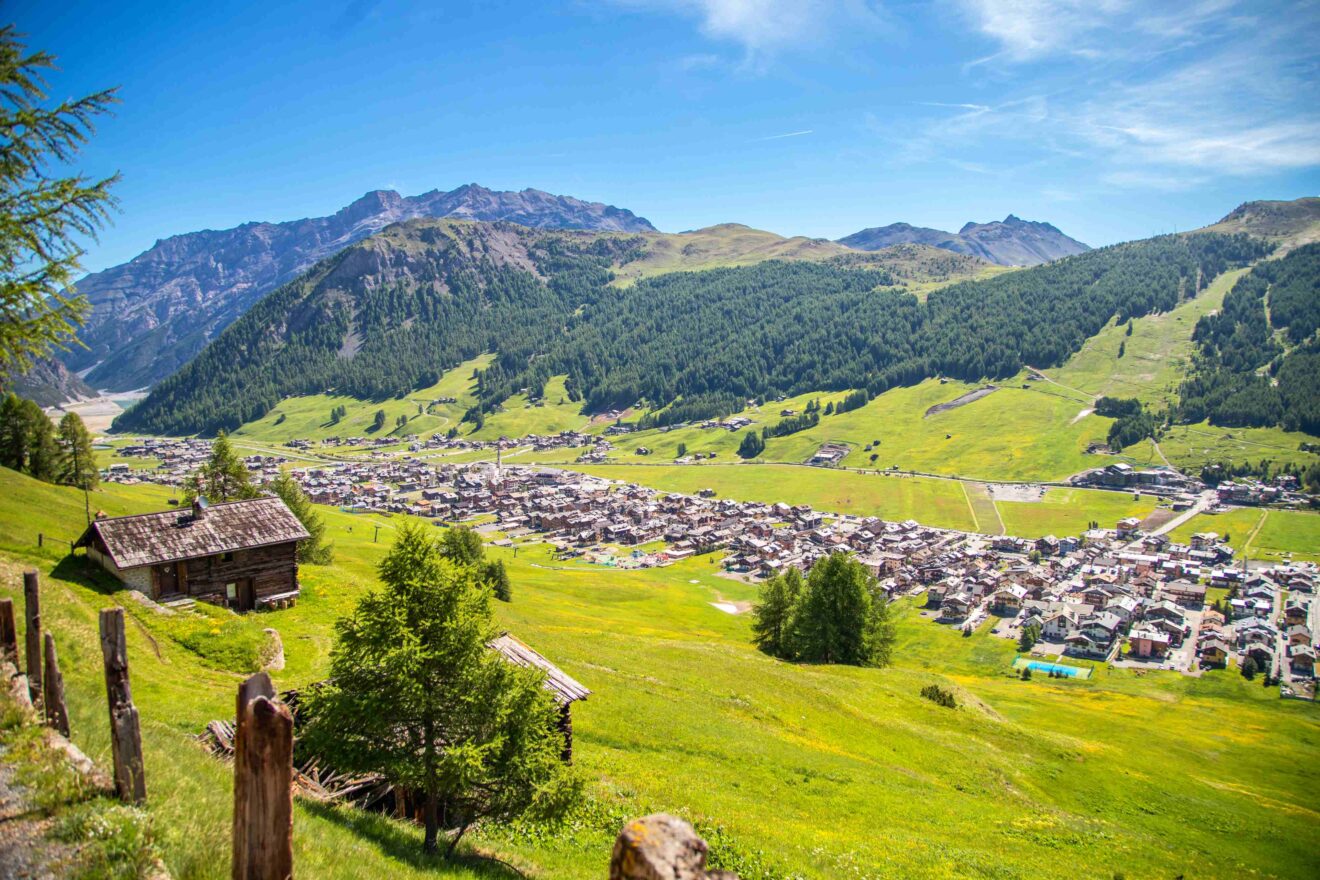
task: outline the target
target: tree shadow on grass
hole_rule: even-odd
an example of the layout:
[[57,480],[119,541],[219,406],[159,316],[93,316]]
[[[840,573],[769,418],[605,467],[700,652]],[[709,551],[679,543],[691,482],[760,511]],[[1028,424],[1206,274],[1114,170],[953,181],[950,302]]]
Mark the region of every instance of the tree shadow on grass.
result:
[[[451,859],[445,859],[441,854],[429,855],[423,851],[421,829],[412,829],[381,814],[329,803],[300,800],[302,807],[311,814],[348,831],[374,844],[388,857],[420,869],[455,868],[466,870],[473,878],[489,878],[493,880],[526,880],[526,875],[513,866],[492,857],[460,852]],[[440,844],[442,849],[447,843],[442,837]]]

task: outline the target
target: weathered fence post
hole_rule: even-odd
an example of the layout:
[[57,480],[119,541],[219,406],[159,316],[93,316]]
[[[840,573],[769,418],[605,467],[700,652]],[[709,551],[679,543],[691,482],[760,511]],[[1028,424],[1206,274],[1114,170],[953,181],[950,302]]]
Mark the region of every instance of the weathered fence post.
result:
[[621,831],[616,840],[609,868],[609,880],[738,880],[737,875],[727,872],[706,870],[707,845],[687,822],[668,814],[653,814],[629,822]]
[[40,601],[38,573],[34,570],[24,571],[24,576],[26,671],[28,677],[29,693],[34,707],[40,708],[42,696],[42,662]]
[[16,622],[12,600],[4,597],[0,602],[0,663],[11,662],[17,670],[19,660],[17,637]]
[[289,880],[292,876],[292,768],[293,719],[288,707],[276,700],[273,686],[268,675],[262,671],[243,682],[238,688],[234,746],[234,794],[232,880]]
[[67,738],[70,734],[70,727],[64,693],[64,681],[59,667],[54,636],[47,631],[44,635],[45,659],[44,680],[44,702],[47,724]]
[[146,799],[146,790],[139,715],[132,701],[129,677],[126,639],[123,608],[104,608],[100,613],[100,634],[110,715],[110,727],[116,792],[122,801],[140,803]]

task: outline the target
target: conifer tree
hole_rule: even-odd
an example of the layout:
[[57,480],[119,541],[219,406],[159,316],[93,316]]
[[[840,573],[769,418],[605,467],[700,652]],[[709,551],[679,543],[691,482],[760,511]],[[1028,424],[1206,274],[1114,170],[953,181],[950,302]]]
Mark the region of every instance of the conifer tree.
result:
[[796,567],[790,567],[787,571],[771,578],[761,586],[760,600],[753,608],[753,641],[764,653],[784,659],[791,659],[794,655],[791,644],[792,616],[796,604],[802,591],[802,575]]
[[309,538],[299,543],[297,554],[298,561],[313,564],[329,564],[333,559],[333,546],[325,539],[326,525],[309,498],[287,469],[282,468],[278,476],[267,487],[282,500],[309,533]]
[[307,722],[300,744],[341,772],[380,773],[396,786],[419,792],[424,800],[424,850],[436,852],[441,825],[441,804],[450,833],[446,855],[451,857],[467,830],[481,820],[508,821],[521,816],[545,819],[561,818],[581,797],[582,783],[561,759],[563,740],[556,726],[559,713],[539,669],[512,665],[487,647],[495,635],[488,592],[474,566],[454,564],[420,525],[403,525],[393,548],[379,566],[382,588],[366,595],[351,616],[339,621],[327,685],[308,694],[303,711]]
[[95,237],[114,204],[110,191],[119,175],[95,181],[81,174],[62,177],[54,174],[71,162],[93,133],[95,118],[106,113],[116,100],[113,89],[49,106],[44,72],[55,67],[55,58],[46,52],[28,52],[12,24],[0,28],[0,191],[0,373],[20,373],[72,334],[86,312],[86,301],[70,291],[83,252],[77,241]]
[[57,482],[88,490],[95,488],[100,481],[91,436],[81,418],[76,413],[70,412],[63,416],[58,426],[57,437],[60,453]]
[[36,479],[48,482],[55,482],[60,468],[60,450],[55,438],[54,426],[40,406],[33,401],[24,399],[21,403],[21,421],[27,432],[26,443],[27,462],[24,471]]
[[481,537],[471,528],[464,526],[455,526],[445,531],[440,540],[440,553],[455,564],[472,566],[481,563],[485,557]]
[[233,450],[226,434],[222,430],[213,442],[211,458],[184,484],[184,499],[190,503],[199,496],[205,497],[209,502],[222,502],[255,498],[261,493],[252,483],[250,475],[246,467]]

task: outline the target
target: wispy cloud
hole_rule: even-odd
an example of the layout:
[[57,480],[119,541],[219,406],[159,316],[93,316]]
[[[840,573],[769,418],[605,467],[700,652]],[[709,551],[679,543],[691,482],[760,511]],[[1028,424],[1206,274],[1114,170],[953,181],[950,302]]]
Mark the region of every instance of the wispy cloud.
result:
[[800,130],[791,132],[756,138],[751,142],[759,142],[776,140],[814,134],[814,130]]
[[887,31],[889,24],[879,0],[607,0],[617,6],[675,14],[696,20],[700,33],[714,41],[736,45],[743,51],[743,67],[763,67],[774,56],[783,52],[819,46],[843,35],[872,34]]
[[[997,78],[969,77],[969,89],[984,90],[990,82],[1010,96],[995,102],[917,102],[935,111],[895,132],[907,161],[947,161],[976,148],[979,157],[1031,152],[1087,162],[1090,182],[1112,187],[1175,191],[1202,185],[1217,175],[1255,176],[1320,166],[1320,47],[1298,35],[1320,32],[1320,3],[1279,1],[1269,10],[1257,4],[1248,12],[1228,0],[1160,4],[1157,15],[1125,0],[959,0],[982,33],[998,42]],[[1044,65],[1049,56],[1059,56],[1063,64]],[[1093,48],[1096,57],[1078,55],[1080,50]]]

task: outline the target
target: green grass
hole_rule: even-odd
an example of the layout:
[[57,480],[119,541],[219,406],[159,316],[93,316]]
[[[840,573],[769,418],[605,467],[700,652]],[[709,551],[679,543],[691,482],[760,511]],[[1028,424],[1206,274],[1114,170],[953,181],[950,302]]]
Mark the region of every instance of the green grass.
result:
[[1265,459],[1280,465],[1290,462],[1303,469],[1320,460],[1320,455],[1300,451],[1300,443],[1320,444],[1320,438],[1300,432],[1288,432],[1278,428],[1240,428],[1211,426],[1207,421],[1192,425],[1177,425],[1169,428],[1160,442],[1161,448],[1172,464],[1196,473],[1205,462],[1257,463]]
[[[565,832],[489,828],[475,835],[474,846],[508,861],[531,877],[582,879],[603,877],[618,817],[656,810],[677,811],[699,822],[724,853],[768,865],[776,876],[1070,878],[1081,877],[1305,877],[1313,875],[1319,834],[1315,756],[1320,743],[1316,711],[1224,671],[1193,679],[1165,673],[1143,675],[1097,667],[1092,681],[1017,680],[1010,672],[1016,646],[981,631],[967,639],[900,606],[897,664],[888,670],[793,666],[761,655],[749,643],[749,620],[710,607],[714,599],[750,599],[755,588],[717,576],[713,560],[701,557],[661,571],[556,570],[545,547],[490,551],[509,562],[515,602],[496,606],[499,620],[594,691],[574,709],[575,763],[587,779],[596,806]],[[192,739],[208,719],[229,716],[239,675],[212,667],[173,638],[156,616],[127,601],[134,696],[143,719],[151,819],[167,862],[179,880],[226,877],[231,769],[208,756]],[[333,566],[303,566],[304,597],[295,608],[254,618],[282,633],[289,666],[275,678],[282,689],[324,676],[333,623],[374,582],[372,568],[400,520],[326,512],[339,557]],[[299,803],[294,818],[297,873],[319,878],[504,876],[474,863],[446,867],[419,857],[420,831],[394,821]],[[76,742],[101,762],[107,758],[103,692],[95,630],[96,609],[124,599],[80,574],[80,563],[25,557],[43,568],[46,624],[60,640]],[[0,523],[27,516],[15,497],[48,502],[38,516],[45,522],[78,511],[75,494],[0,471]],[[961,708],[945,710],[918,695],[933,682],[954,692]],[[18,563],[1,563],[0,593],[16,595]],[[121,504],[151,506],[137,495]]]
[[[532,434],[547,435],[567,430],[584,430],[588,425],[589,417],[581,412],[583,404],[569,400],[565,385],[566,376],[560,375],[548,379],[541,401],[531,404],[523,394],[514,395],[504,402],[502,411],[488,415],[482,429],[471,434],[476,439],[497,439],[503,436],[518,438]],[[470,426],[464,426],[463,435],[467,437]]]
[[[1136,397],[1157,410],[1165,408],[1177,400],[1177,388],[1184,377],[1194,349],[1191,336],[1195,324],[1203,316],[1219,308],[1226,293],[1248,269],[1228,271],[1214,279],[1205,291],[1168,312],[1134,319],[1132,336],[1126,335],[1127,325],[1113,322],[1086,343],[1063,367],[1044,370],[1051,379],[1092,396]],[[1119,345],[1125,346],[1124,357],[1118,357]]]
[[1062,537],[1079,535],[1088,529],[1088,522],[1095,521],[1103,528],[1112,528],[1118,520],[1129,516],[1144,519],[1156,506],[1155,499],[1145,495],[1136,500],[1131,493],[1096,490],[1055,488],[1051,486],[1039,502],[996,501],[996,506],[1004,522],[1006,533],[1028,538],[1035,538],[1050,534]]
[[662,490],[693,494],[710,487],[720,497],[744,501],[806,503],[821,511],[879,517],[896,521],[912,518],[937,527],[973,530],[976,526],[966,496],[958,482],[928,478],[867,475],[847,471],[777,464],[724,465],[574,465],[572,469],[602,477],[642,484]]
[[[464,412],[475,399],[472,375],[474,369],[486,367],[494,357],[484,354],[446,372],[436,385],[413,391],[404,397],[377,401],[364,401],[343,395],[321,394],[286,398],[262,418],[244,425],[234,432],[234,436],[254,441],[279,444],[290,439],[322,439],[332,436],[375,436],[371,430],[376,411],[383,410],[386,415],[385,427],[379,432],[380,436],[416,434],[424,437],[458,426]],[[330,421],[331,410],[342,405],[347,409],[347,415],[334,425]],[[442,397],[455,397],[458,403],[437,405],[427,414],[426,405]],[[401,414],[410,420],[404,427],[396,428],[395,421]],[[469,425],[460,429],[465,435],[471,430]],[[419,403],[423,408],[423,414],[418,414]]]
[[1320,514],[1310,512],[1253,508],[1235,508],[1221,514],[1199,514],[1169,533],[1174,541],[1187,542],[1193,534],[1200,532],[1216,532],[1222,541],[1227,535],[1227,541],[1237,554],[1268,563],[1289,561],[1320,561]]

